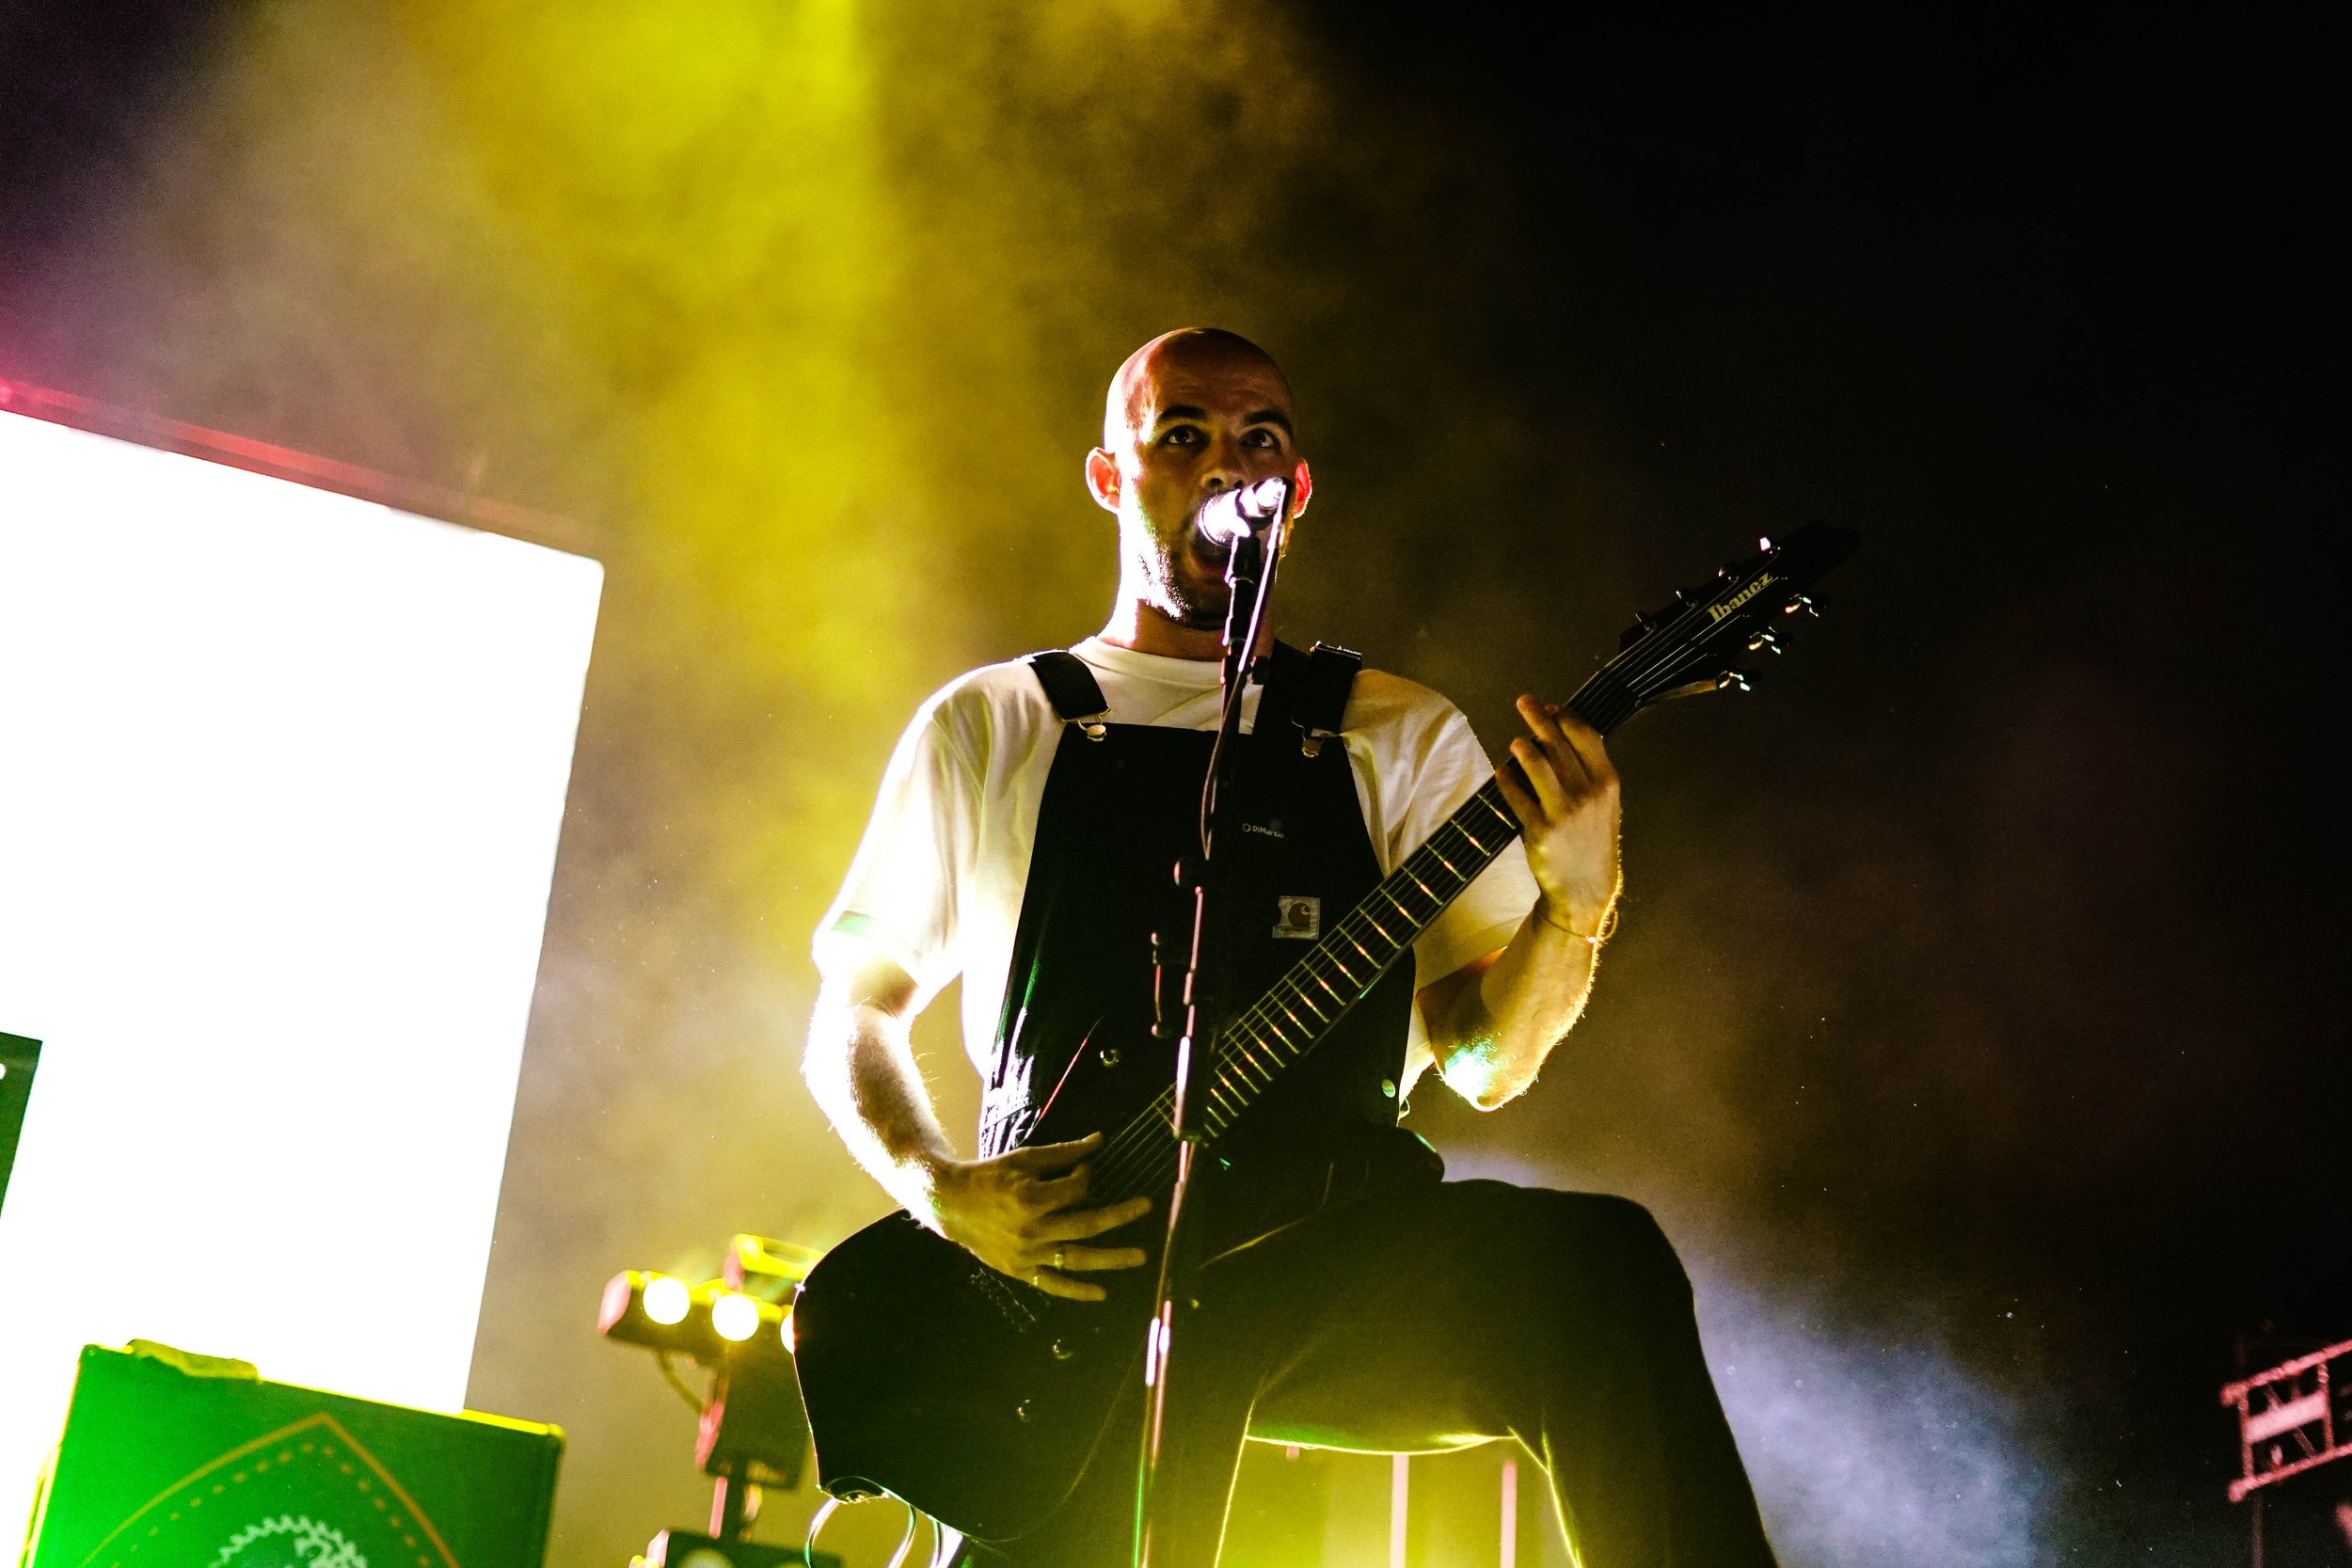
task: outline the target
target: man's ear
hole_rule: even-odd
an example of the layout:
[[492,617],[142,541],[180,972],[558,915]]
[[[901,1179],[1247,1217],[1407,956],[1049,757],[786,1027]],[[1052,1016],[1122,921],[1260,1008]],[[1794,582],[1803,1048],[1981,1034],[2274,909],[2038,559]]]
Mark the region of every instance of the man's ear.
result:
[[1085,477],[1089,493],[1101,507],[1115,514],[1120,510],[1122,483],[1116,457],[1104,448],[1097,447],[1089,451],[1085,462]]
[[1308,464],[1302,460],[1296,466],[1295,470],[1291,516],[1294,521],[1303,515],[1307,508],[1313,493],[1313,486],[1311,469]]

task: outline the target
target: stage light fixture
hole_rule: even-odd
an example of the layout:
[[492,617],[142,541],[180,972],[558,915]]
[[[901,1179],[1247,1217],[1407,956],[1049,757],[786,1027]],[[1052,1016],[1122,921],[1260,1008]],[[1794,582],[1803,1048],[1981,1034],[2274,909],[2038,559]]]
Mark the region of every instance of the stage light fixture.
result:
[[[791,1313],[771,1296],[787,1294],[820,1256],[816,1250],[755,1236],[737,1236],[730,1246],[721,1277],[691,1287],[675,1276],[653,1271],[625,1270],[607,1282],[597,1328],[606,1338],[669,1354],[689,1354],[710,1372],[707,1393],[701,1398],[695,1460],[716,1482],[710,1537],[670,1536],[668,1544],[695,1546],[686,1560],[701,1561],[700,1544],[714,1540],[738,1545],[762,1489],[798,1486],[808,1457],[808,1431],[792,1360]],[[658,1545],[644,1561],[667,1561],[669,1556]]]
[[655,1272],[628,1270],[613,1276],[606,1287],[598,1323],[599,1332],[611,1338],[662,1353],[683,1354],[707,1365],[716,1365],[728,1347],[714,1332],[708,1309],[721,1287],[714,1281],[697,1291],[674,1277]]
[[684,1321],[691,1307],[691,1293],[684,1282],[670,1276],[659,1275],[647,1279],[643,1291],[643,1306],[645,1316],[657,1324],[675,1325]]
[[711,1305],[711,1320],[713,1330],[723,1339],[738,1342],[751,1339],[758,1331],[762,1320],[761,1304],[752,1297],[731,1290],[719,1294]]
[[[627,1270],[613,1276],[606,1286],[597,1327],[607,1338],[663,1353],[681,1354],[713,1369],[757,1350],[771,1358],[791,1348],[781,1330],[787,1309],[729,1280],[715,1279],[691,1287],[676,1277],[654,1271]],[[772,1338],[762,1331],[772,1325],[780,1331]]]

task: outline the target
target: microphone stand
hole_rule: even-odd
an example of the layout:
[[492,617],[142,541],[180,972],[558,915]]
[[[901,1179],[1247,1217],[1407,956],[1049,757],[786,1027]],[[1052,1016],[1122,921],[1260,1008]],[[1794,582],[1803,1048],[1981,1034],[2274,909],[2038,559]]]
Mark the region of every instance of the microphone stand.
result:
[[1144,1368],[1146,1403],[1138,1479],[1134,1562],[1137,1568],[1165,1568],[1175,1546],[1175,1510],[1184,1488],[1169,1483],[1170,1455],[1164,1445],[1172,1354],[1178,1329],[1199,1304],[1195,1292],[1200,1260],[1195,1184],[1207,1136],[1207,1101],[1222,1059],[1220,1034],[1229,1012],[1232,855],[1218,853],[1230,836],[1221,831],[1235,800],[1239,735],[1248,673],[1263,630],[1292,508],[1293,487],[1283,481],[1278,508],[1233,543],[1228,557],[1229,607],[1223,641],[1221,715],[1203,785],[1199,860],[1182,872],[1193,899],[1193,929],[1183,992],[1186,1022],[1176,1053],[1174,1130],[1178,1159],[1153,1313],[1147,1333]]

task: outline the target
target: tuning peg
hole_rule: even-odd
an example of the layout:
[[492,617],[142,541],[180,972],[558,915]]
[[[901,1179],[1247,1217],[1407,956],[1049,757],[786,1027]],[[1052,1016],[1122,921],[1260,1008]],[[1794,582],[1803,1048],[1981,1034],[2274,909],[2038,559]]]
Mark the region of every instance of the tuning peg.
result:
[[1754,673],[1729,667],[1717,675],[1717,689],[1725,690],[1751,691]]
[[1776,633],[1769,628],[1758,632],[1746,645],[1750,652],[1766,651],[1776,656],[1784,652],[1777,640]]
[[1784,613],[1794,614],[1801,612],[1815,618],[1820,618],[1826,606],[1826,599],[1818,599],[1806,594],[1801,594],[1794,596],[1784,609]]

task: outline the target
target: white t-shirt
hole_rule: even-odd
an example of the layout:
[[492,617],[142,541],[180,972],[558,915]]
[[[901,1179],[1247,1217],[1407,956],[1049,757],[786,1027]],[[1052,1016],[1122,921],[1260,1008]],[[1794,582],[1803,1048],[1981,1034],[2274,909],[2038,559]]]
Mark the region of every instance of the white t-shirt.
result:
[[[961,974],[963,1042],[976,1066],[987,1071],[1029,867],[1040,806],[1063,725],[1026,663],[1014,661],[978,668],[951,683],[923,704],[894,751],[857,857],[817,937],[821,963],[827,943],[857,942],[891,958],[916,981],[923,1003]],[[1365,668],[1354,684],[1342,732],[1368,832],[1384,875],[1417,848],[1494,771],[1465,718],[1441,695],[1402,677]],[[1207,730],[1217,721],[1218,663],[1142,654],[1089,638],[1071,650],[1095,673],[1112,722]],[[1516,840],[1415,942],[1416,990],[1505,944],[1536,900],[1536,888]],[[1415,1008],[1406,1068],[1408,1084],[1428,1059],[1422,1022]],[[1245,724],[1254,724],[1259,688],[1246,695]]]

